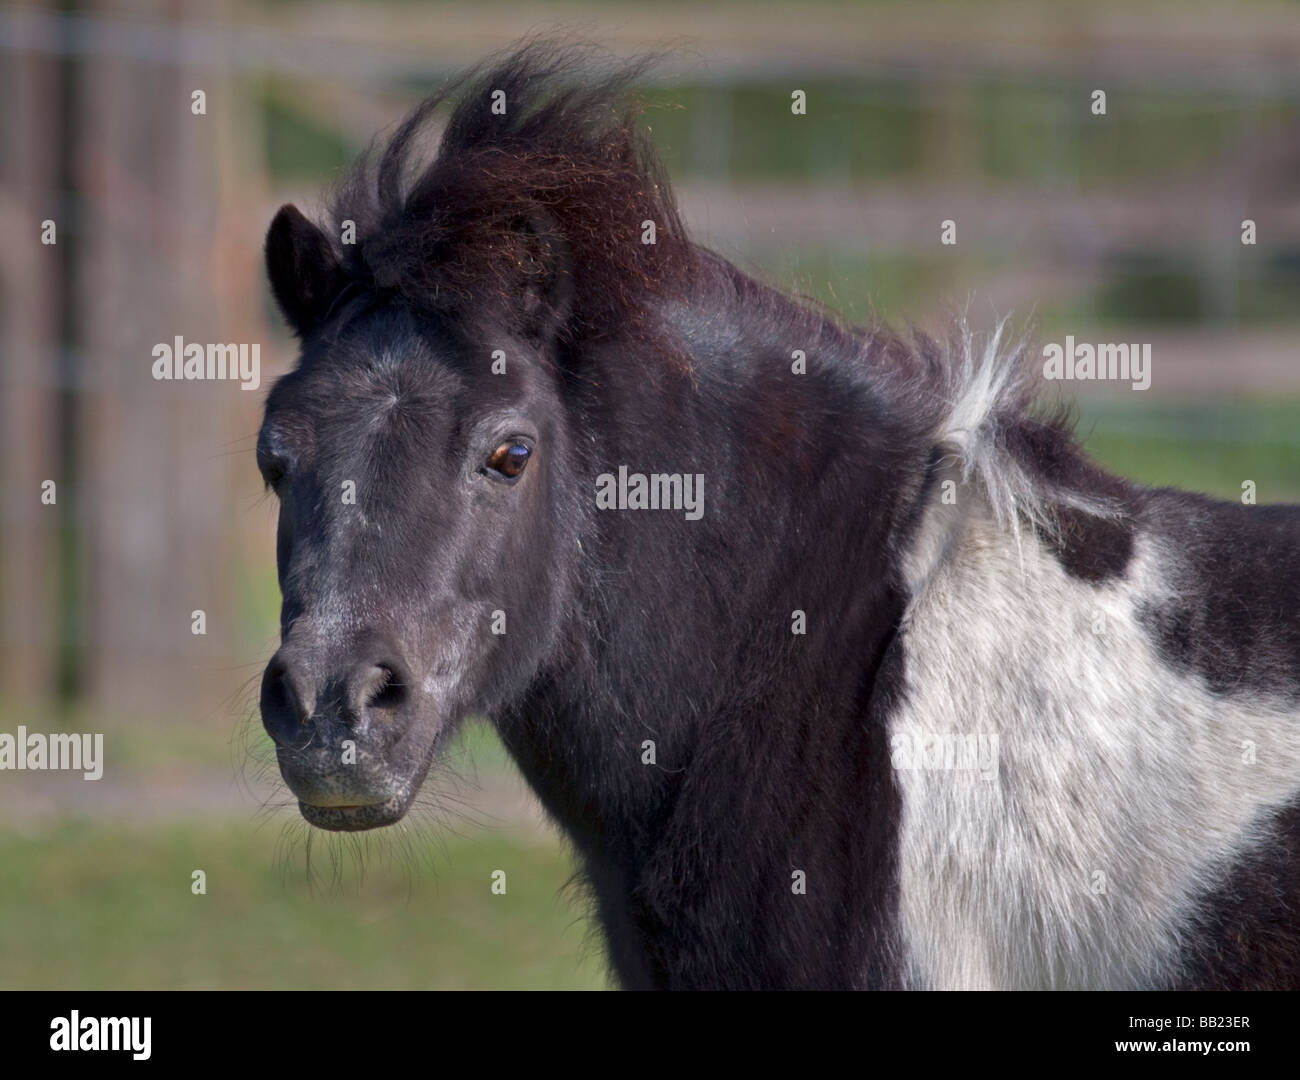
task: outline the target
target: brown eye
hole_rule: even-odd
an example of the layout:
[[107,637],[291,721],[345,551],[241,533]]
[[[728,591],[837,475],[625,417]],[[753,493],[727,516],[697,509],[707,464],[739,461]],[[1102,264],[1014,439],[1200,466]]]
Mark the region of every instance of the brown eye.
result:
[[284,478],[287,466],[284,459],[259,443],[256,453],[257,464],[268,489],[277,491]]
[[486,465],[487,469],[503,478],[511,480],[515,479],[523,472],[531,455],[531,450],[527,445],[520,442],[508,442],[500,445],[489,458]]

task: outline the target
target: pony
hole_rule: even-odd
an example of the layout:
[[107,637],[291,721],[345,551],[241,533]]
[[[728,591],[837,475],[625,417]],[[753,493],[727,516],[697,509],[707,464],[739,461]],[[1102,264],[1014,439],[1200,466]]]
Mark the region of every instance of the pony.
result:
[[963,317],[938,335],[853,325],[764,284],[690,238],[629,93],[649,61],[610,62],[583,48],[533,39],[446,86],[360,159],[319,224],[287,204],[270,223],[265,253],[272,294],[301,343],[300,362],[268,392],[256,463],[277,500],[282,643],[264,670],[259,708],[305,821],[325,830],[366,830],[396,823],[466,716],[485,715],[578,858],[615,977],[624,988],[1300,988],[1300,507],[1238,505],[1128,482],[1095,466],[1078,445],[1068,413],[1041,406],[1042,373],[1030,344],[1000,324],[980,334]]

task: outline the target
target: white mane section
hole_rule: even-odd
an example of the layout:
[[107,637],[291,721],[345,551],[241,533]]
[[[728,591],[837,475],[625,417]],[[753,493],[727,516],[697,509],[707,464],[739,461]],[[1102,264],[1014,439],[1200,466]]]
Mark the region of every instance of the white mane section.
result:
[[1044,382],[1039,363],[1027,338],[1005,341],[1007,321],[1004,317],[981,343],[964,317],[960,320],[957,347],[950,351],[946,373],[948,410],[935,437],[936,444],[951,449],[960,464],[964,483],[973,479],[985,492],[997,521],[1017,534],[1022,520],[1053,532],[1056,519],[1047,503],[1051,501],[1102,516],[1113,516],[1119,511],[1107,501],[1062,488],[1047,487],[1042,478],[1032,476],[1020,461],[1006,451],[1002,438],[1006,424],[1022,417],[1034,402]]
[[1007,319],[1002,319],[981,346],[963,316],[956,350],[950,354],[947,387],[948,409],[934,442],[952,453],[960,470],[963,485],[974,479],[985,492],[998,523],[1018,534],[1022,517],[1033,524],[1050,525],[1051,517],[1043,504],[1042,493],[1019,464],[1000,451],[1001,424],[1008,415],[1018,414],[1031,393],[1032,384],[1022,342],[1003,350],[1003,340]]
[[[946,491],[961,490],[957,503],[968,503],[975,493],[1000,528],[1012,538],[1018,551],[1022,550],[1022,532],[1026,526],[1046,536],[1058,535],[1057,508],[1067,506],[1102,517],[1119,517],[1121,509],[1104,498],[1053,485],[1035,473],[1006,446],[1007,427],[1021,420],[1034,402],[1043,380],[1026,338],[1007,341],[1005,317],[981,342],[963,315],[957,323],[957,334],[947,347],[942,370],[937,373],[944,407],[932,436],[933,445],[946,453],[940,464],[937,489],[927,513],[927,524],[904,565],[914,590],[947,548],[952,530],[963,517],[957,506],[942,502]],[[944,489],[949,480],[956,487]]]

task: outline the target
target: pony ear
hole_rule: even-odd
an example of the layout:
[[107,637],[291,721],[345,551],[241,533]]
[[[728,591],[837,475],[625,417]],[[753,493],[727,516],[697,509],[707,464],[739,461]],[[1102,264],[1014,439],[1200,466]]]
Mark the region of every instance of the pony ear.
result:
[[284,204],[277,213],[268,230],[265,247],[267,270],[272,292],[287,322],[300,337],[305,337],[317,326],[346,282],[346,276],[324,232],[309,220],[293,204]]

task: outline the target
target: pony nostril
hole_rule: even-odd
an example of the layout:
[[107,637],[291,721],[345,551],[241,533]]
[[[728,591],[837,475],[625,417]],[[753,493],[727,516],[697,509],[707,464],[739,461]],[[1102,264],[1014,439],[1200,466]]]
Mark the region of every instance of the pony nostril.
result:
[[392,667],[381,664],[374,667],[365,687],[364,704],[366,709],[395,709],[401,707],[408,700],[408,688]]
[[309,717],[309,710],[304,704],[295,690],[287,665],[281,658],[275,657],[268,665],[262,681],[260,703],[263,724],[268,734],[279,745],[290,746],[304,742],[304,726]]

